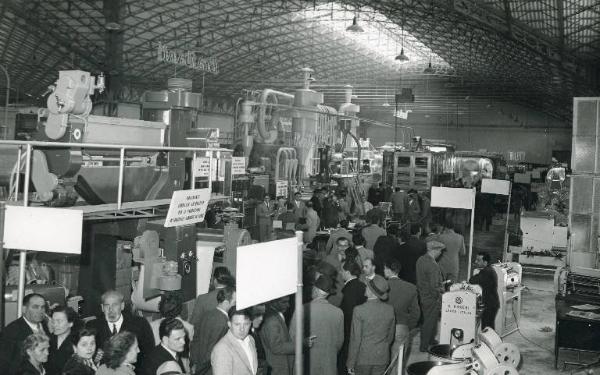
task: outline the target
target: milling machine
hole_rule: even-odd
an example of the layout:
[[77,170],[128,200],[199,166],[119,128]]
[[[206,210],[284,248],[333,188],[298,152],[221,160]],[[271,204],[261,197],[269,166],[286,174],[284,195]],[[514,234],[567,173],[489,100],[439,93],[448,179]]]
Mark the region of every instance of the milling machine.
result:
[[498,263],[492,265],[497,276],[498,294],[500,301],[500,307],[496,316],[495,323],[496,331],[503,337],[519,329],[520,316],[521,316],[522,266],[518,263],[514,262],[508,262],[506,263]]
[[463,282],[451,285],[448,292],[444,293],[442,297],[442,310],[440,334],[440,344],[445,344],[453,346],[469,343],[475,340],[477,333],[480,328],[480,322],[478,310],[481,304],[482,289],[479,285],[470,284]]

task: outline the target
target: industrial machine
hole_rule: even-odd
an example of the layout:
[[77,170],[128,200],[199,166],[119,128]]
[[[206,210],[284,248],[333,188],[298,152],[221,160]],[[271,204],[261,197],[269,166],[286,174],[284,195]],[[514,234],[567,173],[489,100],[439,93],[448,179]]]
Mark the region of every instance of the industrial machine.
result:
[[498,292],[500,307],[496,316],[495,325],[496,331],[503,337],[519,329],[519,325],[521,313],[522,267],[519,263],[513,262],[501,263],[493,264],[493,268],[497,276]]
[[519,366],[521,358],[519,349],[513,344],[504,343],[498,334],[490,328],[486,328],[478,334],[474,342],[451,348],[446,357],[433,357],[431,361],[419,362],[414,363],[408,366],[406,370],[408,375],[518,375],[517,367]]
[[482,291],[480,285],[474,285],[463,282],[451,285],[448,292],[444,293],[442,297],[442,310],[440,332],[440,344],[447,344],[453,347],[459,345],[473,342],[477,335],[480,325],[478,309],[481,305],[481,301]]

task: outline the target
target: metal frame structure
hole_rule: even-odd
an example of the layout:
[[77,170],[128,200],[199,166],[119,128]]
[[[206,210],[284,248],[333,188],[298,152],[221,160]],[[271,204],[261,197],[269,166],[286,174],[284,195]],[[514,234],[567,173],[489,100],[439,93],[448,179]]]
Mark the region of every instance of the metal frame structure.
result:
[[[38,97],[52,81],[52,71],[76,68],[89,71],[112,70],[127,90],[119,96],[121,100],[135,100],[144,91],[161,87],[166,78],[174,75],[193,78],[207,96],[225,96],[239,93],[242,88],[256,89],[268,87],[284,91],[297,87],[297,69],[309,65],[315,70],[318,81],[314,88],[325,92],[325,104],[336,106],[343,96],[343,85],[352,83],[359,98],[357,102],[364,110],[382,111],[388,95],[403,85],[414,87],[417,99],[412,109],[442,114],[464,102],[466,97],[478,98],[484,102],[509,102],[522,103],[561,119],[569,119],[571,114],[570,97],[589,96],[599,87],[597,65],[600,55],[600,1],[553,0],[527,1],[510,0],[460,1],[435,0],[426,2],[413,0],[342,0],[336,3],[300,0],[265,1],[213,0],[173,0],[77,1],[7,0],[0,7],[0,58],[5,60],[14,86],[20,88],[20,96]],[[390,57],[371,53],[346,34],[332,31],[332,22],[351,22],[355,11],[360,12],[360,22],[378,29],[381,35],[391,35],[398,50],[403,35],[405,51],[412,51],[411,60],[400,65],[393,60],[394,45],[390,46]],[[199,56],[215,56],[219,62],[219,75],[208,74],[159,62],[156,49],[159,41],[173,48],[196,51]],[[115,50],[122,51],[122,56],[115,60],[110,44],[117,34],[123,39]],[[434,74],[423,74],[429,56],[433,56]],[[118,29],[106,27],[116,11],[119,15]],[[438,85],[435,96],[419,89],[428,84]]]

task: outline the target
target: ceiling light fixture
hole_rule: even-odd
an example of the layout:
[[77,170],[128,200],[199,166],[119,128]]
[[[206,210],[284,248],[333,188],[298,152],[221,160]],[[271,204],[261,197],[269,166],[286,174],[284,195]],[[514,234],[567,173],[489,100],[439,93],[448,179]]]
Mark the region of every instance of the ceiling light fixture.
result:
[[354,16],[353,21],[351,26],[347,27],[346,31],[357,33],[362,33],[365,31],[364,30],[358,23],[359,16],[359,12],[357,11]]
[[431,60],[430,58],[428,65],[423,71],[423,73],[430,74],[436,73],[432,66]]
[[[409,61],[409,60],[408,56],[405,55],[404,50],[404,33],[403,24],[402,26],[402,45],[400,54],[395,57],[395,60],[402,62],[404,62]],[[403,22],[404,24],[404,21]]]

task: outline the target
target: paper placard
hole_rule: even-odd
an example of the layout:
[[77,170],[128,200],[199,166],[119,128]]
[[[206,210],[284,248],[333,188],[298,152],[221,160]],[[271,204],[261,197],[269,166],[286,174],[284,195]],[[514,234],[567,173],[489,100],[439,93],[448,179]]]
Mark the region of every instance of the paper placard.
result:
[[210,175],[210,159],[206,157],[197,157],[194,162],[195,176],[198,177],[209,177]]
[[66,209],[39,207],[10,206],[6,206],[4,226],[4,247],[9,249],[28,250],[73,254],[81,254],[83,212],[75,209]]
[[224,243],[218,242],[196,241],[196,256],[197,260],[196,265],[196,276],[197,280],[196,285],[196,296],[203,294],[208,293],[210,285],[215,248],[222,245]]
[[237,247],[236,272],[236,308],[242,309],[288,295],[296,292],[298,280],[298,245],[296,237],[286,239],[261,243]]
[[286,180],[280,180],[276,181],[276,197],[282,197],[287,198],[288,196],[288,181]]
[[244,157],[232,157],[232,175],[242,175],[246,173],[246,158]]
[[168,213],[163,227],[169,227],[193,224],[203,221],[211,195],[209,188],[204,189],[182,190],[174,191],[170,204]]
[[431,207],[459,208],[464,209],[470,209],[473,207],[474,199],[474,190],[470,189],[462,188],[434,187],[432,187],[431,194]]
[[523,173],[515,173],[514,176],[514,181],[515,183],[519,183],[530,184],[531,182],[531,175]]
[[491,179],[482,179],[481,192],[486,193],[502,195],[509,195],[510,189],[510,181],[505,180]]
[[273,228],[276,229],[283,229],[283,222],[280,220],[273,220]]

